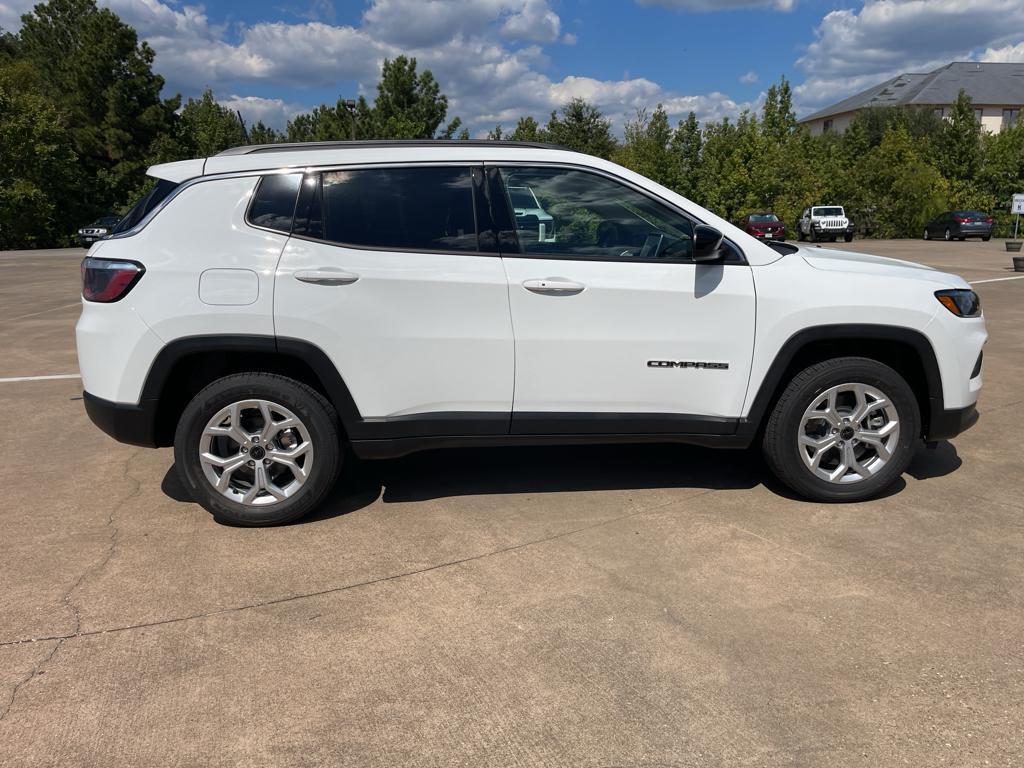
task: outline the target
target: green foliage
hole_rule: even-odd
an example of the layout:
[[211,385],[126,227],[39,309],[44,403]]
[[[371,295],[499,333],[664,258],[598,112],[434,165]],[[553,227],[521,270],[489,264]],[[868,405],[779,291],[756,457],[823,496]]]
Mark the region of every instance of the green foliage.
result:
[[61,236],[59,206],[72,192],[76,165],[69,135],[58,113],[46,100],[35,94],[17,92],[0,81],[0,217],[0,249],[37,247],[58,240]]
[[198,157],[208,157],[228,148],[247,144],[245,127],[235,112],[219,104],[213,97],[211,90],[207,89],[198,100],[189,98],[180,114],[181,131],[189,142],[190,155]]
[[606,159],[610,158],[618,144],[612,135],[610,121],[604,118],[598,109],[581,98],[574,98],[561,109],[561,116],[553,110],[543,132],[544,140]]
[[509,139],[515,141],[542,141],[546,140],[538,123],[533,117],[526,116],[519,119],[513,132],[507,136]]
[[268,144],[279,143],[285,141],[284,135],[273,128],[268,126],[261,121],[258,121],[251,126],[248,132],[249,136],[249,143],[253,145]]

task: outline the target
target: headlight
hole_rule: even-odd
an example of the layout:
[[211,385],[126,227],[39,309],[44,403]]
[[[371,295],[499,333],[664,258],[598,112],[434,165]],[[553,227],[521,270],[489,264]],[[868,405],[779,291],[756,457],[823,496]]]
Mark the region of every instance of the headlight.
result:
[[965,289],[949,289],[935,292],[935,295],[939,302],[951,312],[959,317],[971,318],[980,316],[981,312],[980,298],[973,290]]
[[100,228],[95,230],[95,234],[106,234],[108,230],[104,228]]

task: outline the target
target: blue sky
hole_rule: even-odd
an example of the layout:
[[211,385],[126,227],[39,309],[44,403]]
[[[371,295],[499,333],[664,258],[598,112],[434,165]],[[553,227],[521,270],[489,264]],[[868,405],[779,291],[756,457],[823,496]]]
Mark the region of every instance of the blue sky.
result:
[[[219,0],[202,4],[181,0],[99,0],[137,28],[157,52],[156,67],[167,78],[169,91],[191,96],[210,86],[218,100],[240,109],[250,121],[260,118],[278,127],[297,112],[342,96],[372,95],[382,59],[405,53],[433,71],[451,100],[450,116],[457,114],[479,135],[498,122],[509,128],[520,114],[541,118],[575,95],[597,103],[618,128],[640,108],[663,103],[675,120],[692,110],[702,119],[715,119],[759,106],[765,89],[784,74],[795,86],[797,111],[805,113],[904,71],[926,71],[953,60],[1024,61],[1024,3],[1019,0],[584,0]],[[19,15],[29,9],[33,0],[0,0],[0,27],[17,29]]]

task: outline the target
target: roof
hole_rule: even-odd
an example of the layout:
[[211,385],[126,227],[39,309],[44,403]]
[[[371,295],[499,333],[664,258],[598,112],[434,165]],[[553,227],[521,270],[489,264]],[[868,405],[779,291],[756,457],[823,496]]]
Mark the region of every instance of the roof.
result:
[[[387,139],[379,140],[328,141],[245,145],[230,148],[220,152],[217,156],[243,155],[267,152],[309,151],[321,149],[344,149],[390,147],[471,146],[494,146],[496,140],[488,139]],[[546,142],[510,141],[501,140],[501,146],[524,147],[546,149],[569,149],[564,146]]]
[[881,106],[930,106],[949,105],[955,102],[962,88],[976,105],[1024,105],[1024,63],[954,62],[928,73],[908,73],[900,75],[800,119],[801,123],[867,108]]

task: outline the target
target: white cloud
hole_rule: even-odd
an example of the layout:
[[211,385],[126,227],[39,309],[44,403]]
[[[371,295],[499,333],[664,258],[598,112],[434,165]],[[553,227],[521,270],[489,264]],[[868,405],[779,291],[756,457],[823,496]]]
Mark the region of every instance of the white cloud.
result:
[[1015,45],[1012,44],[997,48],[987,48],[978,58],[978,60],[988,62],[1017,63],[1024,62],[1024,41]]
[[755,83],[759,80],[759,76],[757,72],[753,71],[749,71],[739,77],[739,82],[746,84],[751,84]]
[[637,0],[638,4],[650,6],[659,6],[671,9],[685,11],[715,11],[757,7],[770,7],[780,11],[790,11],[796,5],[796,0]]
[[[521,115],[531,115],[543,122],[549,113],[578,95],[596,104],[618,129],[641,108],[652,109],[660,101],[675,120],[693,109],[701,119],[717,119],[757,104],[739,104],[723,94],[680,95],[645,77],[604,80],[574,74],[555,80],[544,73],[549,63],[542,44],[576,42],[573,33],[561,34],[561,23],[547,0],[373,0],[359,27],[310,21],[301,23],[269,22],[223,26],[212,23],[202,6],[179,5],[167,0],[102,0],[140,33],[156,51],[155,69],[167,78],[169,89],[193,97],[209,86],[226,106],[239,109],[250,123],[260,119],[278,128],[303,108],[304,89],[327,89],[349,82],[371,97],[383,59],[403,54],[416,57],[420,68],[430,68],[450,100],[449,118],[458,114],[474,132],[485,131],[498,121],[511,126]],[[246,84],[258,86],[263,93],[278,85],[280,98],[246,96]],[[33,0],[0,0],[27,5]]]
[[21,28],[21,23],[20,19],[22,15],[32,10],[34,3],[30,0],[0,0],[0,27],[6,31],[16,31]]
[[566,33],[562,39],[562,43],[568,46],[573,46],[577,44],[578,38],[576,34],[572,33]]
[[796,64],[806,75],[805,81],[794,89],[802,106],[811,107],[833,102],[904,72],[927,72],[952,61],[1003,55],[1013,55],[1014,46],[1024,38],[1024,3],[1014,0],[866,0],[859,10],[836,10],[827,14],[815,30],[815,39]]
[[273,127],[280,127],[298,114],[307,110],[301,104],[287,103],[281,99],[272,99],[253,96],[240,96],[232,94],[226,97],[217,98],[218,102],[225,107],[240,112],[247,125],[251,126],[259,121]]

